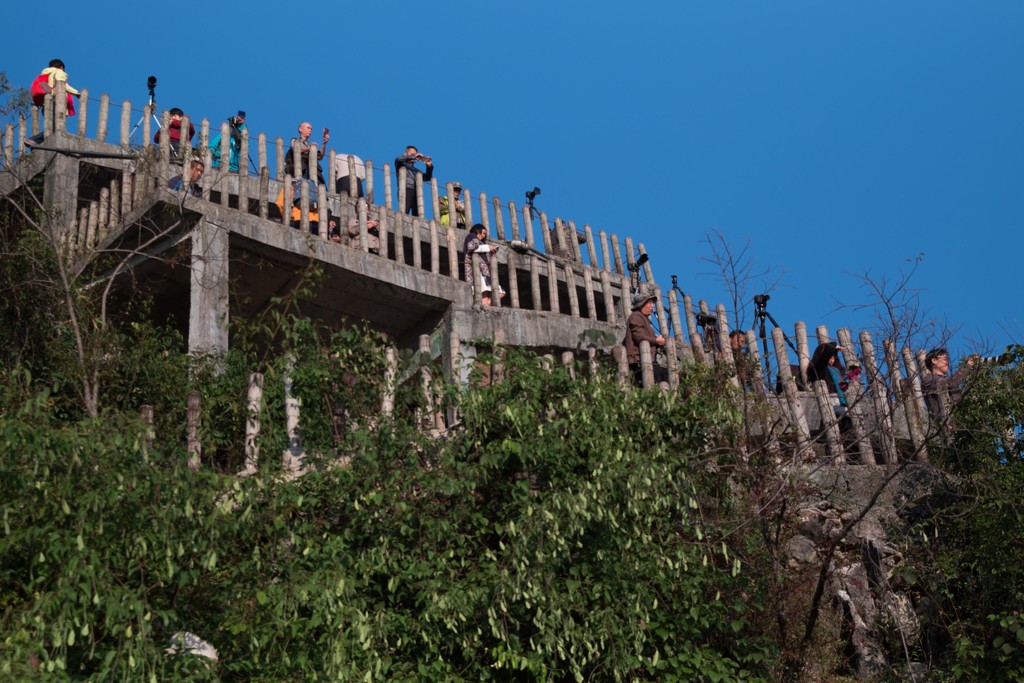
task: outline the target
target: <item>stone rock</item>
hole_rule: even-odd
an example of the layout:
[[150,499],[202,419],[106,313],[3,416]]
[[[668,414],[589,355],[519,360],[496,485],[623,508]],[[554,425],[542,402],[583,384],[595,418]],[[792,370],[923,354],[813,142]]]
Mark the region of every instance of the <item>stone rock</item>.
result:
[[165,651],[166,654],[171,656],[180,655],[191,655],[208,659],[214,661],[219,661],[217,650],[209,643],[193,633],[186,631],[179,631],[171,636],[169,640],[169,646]]
[[799,564],[805,564],[817,561],[818,557],[816,543],[804,536],[798,535],[791,538],[786,545],[786,552],[790,559],[789,566],[796,566]]

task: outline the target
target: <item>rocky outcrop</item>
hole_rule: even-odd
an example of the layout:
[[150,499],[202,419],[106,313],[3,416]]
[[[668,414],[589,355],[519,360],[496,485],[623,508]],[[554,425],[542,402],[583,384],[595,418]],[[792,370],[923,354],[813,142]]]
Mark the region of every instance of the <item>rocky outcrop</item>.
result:
[[[810,568],[830,557],[826,594],[842,625],[842,630],[859,677],[868,681],[883,672],[906,666],[917,668],[914,662],[905,662],[909,653],[918,651],[922,636],[920,608],[895,576],[904,559],[898,544],[890,535],[890,529],[902,533],[942,503],[948,491],[942,474],[927,466],[915,464],[904,468],[891,478],[887,470],[873,466],[808,467],[790,473],[792,482],[798,482],[802,495],[794,520],[794,533],[785,543],[787,565],[794,570]],[[898,644],[899,659],[893,661],[894,644]]]

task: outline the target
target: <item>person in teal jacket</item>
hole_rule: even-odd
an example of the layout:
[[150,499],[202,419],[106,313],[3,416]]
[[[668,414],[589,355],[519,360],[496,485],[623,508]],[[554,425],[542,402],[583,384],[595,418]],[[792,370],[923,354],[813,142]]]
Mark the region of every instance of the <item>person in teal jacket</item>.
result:
[[[242,131],[246,129],[246,112],[240,110],[235,117],[229,119],[230,138],[229,145],[229,171],[239,173],[240,163]],[[212,168],[219,168],[221,149],[221,134],[219,134],[209,143],[212,157]]]

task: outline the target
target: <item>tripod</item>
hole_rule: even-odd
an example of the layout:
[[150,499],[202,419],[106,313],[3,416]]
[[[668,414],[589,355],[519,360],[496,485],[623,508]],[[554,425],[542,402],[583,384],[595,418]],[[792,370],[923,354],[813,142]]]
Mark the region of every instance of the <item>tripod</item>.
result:
[[[161,130],[161,120],[155,115],[155,89],[157,84],[157,80],[155,76],[149,76],[147,80],[147,85],[149,97],[149,103],[151,116],[155,125],[155,131]],[[129,138],[133,137],[145,120],[145,113],[144,111],[131,131]],[[143,140],[143,145],[147,142]]]
[[[771,321],[773,328],[782,329],[773,316],[767,311],[766,307],[770,296],[766,294],[759,294],[754,296],[755,310],[755,319],[758,324],[758,335],[762,342],[763,354],[766,377],[769,386],[771,386],[771,372],[765,323],[766,319]],[[794,344],[783,330],[783,337],[788,346],[796,353],[798,353]],[[777,359],[780,366],[783,359]]]

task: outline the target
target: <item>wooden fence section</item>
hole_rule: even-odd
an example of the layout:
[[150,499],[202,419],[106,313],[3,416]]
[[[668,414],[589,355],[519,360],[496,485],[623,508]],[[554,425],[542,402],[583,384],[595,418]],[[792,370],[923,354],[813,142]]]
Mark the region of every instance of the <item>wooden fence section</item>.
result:
[[[828,394],[824,381],[814,382],[811,390],[798,391],[788,363],[781,365],[781,394],[751,389],[735,391],[744,408],[746,450],[760,447],[778,460],[788,455],[804,462],[834,462],[842,459],[852,464],[890,466],[904,459],[927,461],[927,442],[942,436],[941,424],[931,423],[913,393],[905,389],[915,380],[898,367],[892,375],[880,371],[869,333],[860,334],[859,356],[847,355],[848,363],[862,363],[866,375],[865,382],[849,386],[849,404],[844,414],[836,413],[837,400]],[[442,346],[450,356],[447,369],[441,359],[432,357],[430,335],[422,335],[412,365],[400,370],[397,349],[388,349],[379,401],[380,409],[372,423],[393,419],[399,386],[410,385],[422,396],[415,417],[420,429],[437,438],[459,422],[458,415],[442,405],[443,383],[466,386],[467,382],[480,382],[483,386],[503,381],[506,375],[502,333],[487,342],[493,349],[486,362],[477,356],[475,349],[453,334]],[[264,376],[258,372],[251,375],[247,395],[244,466],[238,475],[247,477],[259,471],[259,438],[261,425],[280,419],[288,436],[288,445],[281,455],[282,468],[292,476],[306,470],[308,448],[317,451],[317,446],[303,443],[300,405],[293,393],[289,371],[284,373],[284,404],[275,408],[264,404]],[[542,365],[550,371],[558,363],[578,382],[590,382],[598,376],[602,365],[611,369],[624,391],[674,391],[685,368],[669,362],[669,381],[655,386],[653,368],[656,357],[647,341],[640,344],[643,385],[635,385],[622,347],[615,347],[606,355],[593,348],[541,356]],[[201,396],[192,391],[186,409],[188,467],[198,469],[202,452],[201,429]],[[785,348],[781,330],[775,329],[771,338],[778,354]],[[141,406],[143,421],[152,426],[154,420],[152,406]],[[752,358],[759,361],[753,335],[749,336]],[[846,330],[839,330],[839,337],[845,344],[851,341]]]
[[[112,115],[109,95],[100,95],[97,111],[91,111],[88,89],[81,90],[75,130],[68,131],[64,83],[59,83],[53,95],[48,95],[43,108],[32,107],[30,119],[23,117],[0,132],[0,168],[10,165],[29,150],[25,141],[42,130],[45,147],[56,130],[84,140],[95,116],[94,141],[114,145],[126,152],[157,148],[163,167],[161,175],[165,178],[175,175],[169,168],[180,167],[183,159],[201,159],[207,168],[205,184],[220,187],[229,176],[250,182],[230,182],[231,194],[243,200],[259,197],[259,178],[266,172],[273,193],[287,180],[284,161],[289,144],[283,137],[270,138],[262,132],[255,136],[255,146],[247,129],[241,130],[240,173],[229,171],[231,128],[225,121],[216,130],[205,117],[196,125],[198,138],[195,145],[184,135],[177,155],[171,151],[169,136],[161,136],[160,144],[153,144],[152,105],[144,104],[141,117],[136,117],[130,101],[122,101],[116,144],[109,141]],[[473,193],[468,186],[461,185],[466,226],[482,222],[497,241],[522,244],[522,248],[565,262],[588,265],[593,271],[603,270],[617,276],[627,276],[639,255],[645,253],[642,243],[635,251],[627,239],[625,260],[617,236],[584,224],[579,230],[574,221],[550,217],[528,204],[519,205],[484,192]],[[371,215],[385,209],[392,218],[403,215],[405,186],[404,168],[395,173],[389,163],[378,164],[366,159],[364,188]],[[445,198],[451,211],[453,230],[456,201],[453,182],[442,184],[435,177],[425,187],[418,176],[419,217],[408,216],[405,220],[415,223],[426,222],[428,216],[440,223],[439,199]],[[323,162],[327,168],[325,194],[333,199],[339,156],[333,148],[326,153]],[[348,164],[350,187],[357,187],[357,165],[352,155],[343,155]],[[209,145],[219,132],[220,146],[216,153]],[[162,128],[166,129],[170,113],[162,111]],[[314,174],[310,174],[315,187],[314,198],[321,189]],[[134,129],[141,131],[141,141],[132,143]],[[181,126],[187,131],[191,120],[186,115]],[[212,168],[215,154],[219,157],[218,169]],[[539,239],[533,226],[539,221]],[[315,144],[309,154],[319,154]],[[395,181],[399,192],[391,191]],[[251,159],[255,147],[256,160]]]

